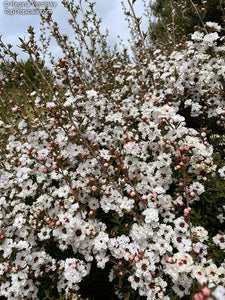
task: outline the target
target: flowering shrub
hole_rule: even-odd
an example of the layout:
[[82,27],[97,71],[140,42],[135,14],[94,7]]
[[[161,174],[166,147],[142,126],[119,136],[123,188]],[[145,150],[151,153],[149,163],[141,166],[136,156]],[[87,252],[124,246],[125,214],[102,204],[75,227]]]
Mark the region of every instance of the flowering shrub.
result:
[[[100,269],[111,268],[108,276],[114,287],[117,297],[121,299],[178,299],[184,297],[198,299],[225,299],[224,260],[225,236],[223,229],[225,167],[224,162],[224,120],[225,116],[224,85],[224,46],[217,46],[219,26],[215,23],[207,22],[208,33],[195,32],[189,41],[179,45],[169,54],[156,49],[149,49],[150,60],[140,46],[136,62],[132,62],[124,55],[112,51],[103,61],[96,55],[97,72],[91,81],[80,80],[85,75],[76,64],[79,73],[74,73],[72,50],[68,52],[69,43],[66,37],[61,36],[55,24],[54,34],[66,51],[55,65],[55,76],[62,79],[63,86],[49,86],[49,91],[32,91],[32,87],[28,87],[28,94],[23,94],[26,106],[17,103],[15,99],[8,99],[3,80],[1,94],[2,108],[8,107],[9,113],[0,122],[2,139],[0,185],[1,192],[0,205],[0,295],[8,299],[51,299],[55,294],[64,299],[73,299],[95,264]],[[2,51],[10,55],[10,49],[2,42]],[[108,69],[103,69],[103,63],[110,65]],[[28,51],[28,43],[22,46]],[[94,40],[93,30],[89,36]],[[34,65],[38,68],[38,63],[33,59]],[[36,55],[34,47],[31,57]],[[20,74],[21,81],[26,74]]]

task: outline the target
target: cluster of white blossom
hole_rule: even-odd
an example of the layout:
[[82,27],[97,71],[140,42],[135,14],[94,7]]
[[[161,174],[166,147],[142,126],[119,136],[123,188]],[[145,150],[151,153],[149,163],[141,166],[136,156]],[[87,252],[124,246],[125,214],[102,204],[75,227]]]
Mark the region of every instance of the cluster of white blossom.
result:
[[[191,294],[194,286],[217,287],[214,293],[219,300],[224,290],[225,263],[217,264],[208,258],[208,246],[225,249],[224,233],[219,232],[210,240],[208,231],[202,226],[193,226],[190,216],[193,204],[201,200],[208,178],[218,175],[222,181],[225,177],[224,166],[217,167],[214,157],[214,149],[204,131],[192,127],[181,112],[181,107],[190,109],[192,118],[216,118],[219,127],[224,124],[225,108],[222,81],[225,80],[223,50],[217,44],[219,26],[209,22],[208,27],[213,31],[207,35],[196,31],[192,36],[192,40],[178,47],[169,56],[157,49],[150,64],[121,66],[109,93],[101,93],[101,89],[77,90],[76,96],[68,92],[64,102],[56,97],[44,105],[40,98],[33,93],[30,97],[34,100],[38,112],[46,112],[46,118],[30,120],[24,119],[18,124],[18,130],[9,136],[5,155],[1,156],[0,187],[1,193],[0,204],[0,295],[10,299],[37,299],[38,289],[43,276],[48,276],[67,297],[79,289],[79,283],[89,274],[91,264],[95,259],[98,267],[104,269],[108,261],[115,262],[110,274],[110,280],[115,281],[119,278],[130,284],[132,289],[148,299],[170,299],[167,291],[171,290],[181,298]],[[1,132],[5,131],[4,122],[0,122]],[[154,83],[149,72],[153,74]],[[17,109],[12,111],[19,114]]]

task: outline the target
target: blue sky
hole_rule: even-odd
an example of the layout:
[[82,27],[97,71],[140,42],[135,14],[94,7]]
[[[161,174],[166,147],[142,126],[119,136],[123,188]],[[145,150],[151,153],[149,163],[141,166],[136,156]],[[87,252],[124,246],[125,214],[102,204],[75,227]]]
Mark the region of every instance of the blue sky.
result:
[[[0,4],[0,32],[5,42],[10,43],[14,45],[18,45],[19,43],[18,37],[26,37],[26,31],[29,25],[33,25],[37,32],[39,27],[40,19],[38,15],[8,15],[3,11],[6,9],[11,9],[16,8],[16,2],[24,3],[28,0],[14,1],[6,1],[2,0]],[[96,4],[96,9],[98,16],[102,18],[102,28],[108,28],[109,32],[109,41],[111,45],[115,44],[117,40],[117,36],[120,35],[124,40],[129,36],[129,32],[128,28],[127,23],[124,19],[124,17],[121,4],[121,0],[95,0]],[[53,0],[56,4],[56,8],[53,9],[53,18],[59,23],[62,32],[68,33],[68,25],[67,21],[68,15],[60,0]],[[142,0],[137,0],[135,4],[136,11],[138,16],[141,16],[143,11]],[[56,55],[58,50],[57,47],[52,47],[51,51]],[[43,2],[47,0],[38,0],[36,1]]]

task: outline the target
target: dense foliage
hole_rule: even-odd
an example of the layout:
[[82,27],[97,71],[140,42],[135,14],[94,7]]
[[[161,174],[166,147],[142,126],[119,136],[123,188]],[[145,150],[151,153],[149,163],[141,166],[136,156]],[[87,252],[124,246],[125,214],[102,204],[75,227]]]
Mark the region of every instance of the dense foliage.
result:
[[[1,134],[0,213],[0,296],[4,299],[76,299],[81,296],[91,299],[193,299],[225,299],[225,243],[224,222],[225,166],[224,162],[225,126],[225,103],[224,96],[225,64],[222,27],[214,22],[206,22],[203,29],[194,32],[188,41],[176,44],[174,48],[166,50],[149,45],[140,28],[140,18],[136,16],[132,2],[128,0],[126,15],[131,21],[132,34],[139,32],[139,39],[134,41],[132,48],[136,58],[129,57],[126,47],[123,51],[111,50],[107,44],[107,35],[101,32],[100,23],[94,11],[94,5],[88,1],[74,6],[72,2],[62,1],[72,16],[68,23],[74,28],[75,43],[60,31],[57,23],[48,15],[43,17],[46,28],[57,41],[62,50],[62,57],[56,60],[50,54],[52,65],[51,77],[41,67],[43,59],[33,29],[29,27],[30,38],[29,42],[22,40],[21,48],[26,52],[43,84],[37,90],[24,71],[18,77],[9,75],[18,82],[17,90],[22,89],[23,102],[7,93],[8,89],[5,78],[1,78],[1,113],[0,128]],[[2,63],[13,59],[17,62],[10,46],[0,42]]]
[[188,35],[194,32],[198,27],[204,27],[204,23],[209,21],[217,23],[224,28],[224,24],[225,16],[224,14],[225,4],[223,0],[212,0],[208,1],[202,0],[195,1],[189,0],[154,0],[150,6],[153,14],[155,18],[150,27],[150,35],[153,40],[161,45],[161,46],[168,47],[168,42],[173,46],[178,43],[182,40],[186,40]]

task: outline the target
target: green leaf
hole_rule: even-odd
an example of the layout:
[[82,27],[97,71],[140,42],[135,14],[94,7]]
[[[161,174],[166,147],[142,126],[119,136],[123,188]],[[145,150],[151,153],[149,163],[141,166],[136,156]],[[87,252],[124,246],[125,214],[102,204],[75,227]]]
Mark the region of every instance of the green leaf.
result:
[[147,32],[142,31],[142,33],[145,41],[146,37],[147,39],[148,33]]

